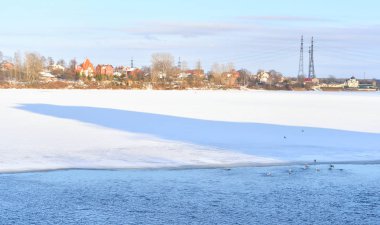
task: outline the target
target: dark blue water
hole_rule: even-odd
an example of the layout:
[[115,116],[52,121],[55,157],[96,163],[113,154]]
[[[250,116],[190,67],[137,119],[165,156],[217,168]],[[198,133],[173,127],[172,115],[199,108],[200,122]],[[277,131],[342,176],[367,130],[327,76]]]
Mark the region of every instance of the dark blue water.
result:
[[[230,170],[218,169],[170,170],[140,170],[118,171],[74,170],[0,175],[0,224],[375,224],[380,224],[380,165],[336,165],[336,169],[329,171],[327,165],[320,165],[321,172],[316,172],[314,168],[303,170],[302,166],[249,168],[235,168]],[[287,172],[290,167],[294,171],[290,176]],[[271,171],[272,177],[264,175]]]

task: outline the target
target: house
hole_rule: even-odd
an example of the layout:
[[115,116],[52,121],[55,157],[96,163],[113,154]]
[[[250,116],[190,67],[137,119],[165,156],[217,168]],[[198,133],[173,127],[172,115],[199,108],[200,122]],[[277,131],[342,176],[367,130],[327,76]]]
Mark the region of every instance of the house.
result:
[[234,70],[233,70],[229,72],[226,72],[222,73],[221,80],[221,82],[223,85],[232,86],[236,85],[236,82],[237,80],[240,76],[239,72],[238,72]]
[[124,66],[118,66],[120,67],[115,67],[114,71],[114,75],[120,76],[122,75],[126,75],[127,77],[130,76],[136,76],[141,70],[139,68]]
[[165,72],[159,71],[161,72],[158,72],[157,76],[159,79],[163,79],[167,77],[167,74]]
[[178,75],[179,78],[183,78],[191,76],[200,78],[204,78],[205,76],[204,70],[200,69],[194,69],[192,70],[187,70],[183,71],[180,73]]
[[351,78],[345,81],[344,86],[346,88],[359,88],[359,82],[355,77],[351,77]]
[[257,73],[256,78],[257,79],[259,83],[265,84],[268,83],[270,78],[270,74],[264,71],[261,71]]
[[126,74],[129,76],[136,76],[137,72],[138,74],[139,69],[138,68],[130,67],[126,67]]
[[126,70],[124,66],[116,66],[118,67],[114,67],[114,74],[115,76],[119,76],[126,75]]
[[304,84],[319,84],[319,79],[317,78],[305,78],[304,80]]
[[367,80],[367,83],[365,83],[359,84],[358,89],[358,90],[363,91],[376,91],[380,90],[378,89],[376,80],[374,80],[370,83],[369,84]]
[[120,77],[123,75],[121,72],[116,71],[116,72],[113,73],[113,76]]
[[61,65],[55,64],[50,66],[49,65],[49,70],[52,71],[59,71],[63,72],[65,69],[66,68]]
[[194,75],[201,78],[205,78],[206,76],[205,71],[202,69],[194,69],[193,72]]
[[81,65],[77,66],[76,71],[76,72],[82,76],[91,77],[94,75],[95,70],[93,65],[89,59],[87,57],[86,59]]
[[346,85],[347,84],[343,83],[344,84],[336,83],[331,84],[324,83],[320,84],[321,89],[322,88],[325,88],[327,90],[342,89],[346,87]]
[[185,78],[193,76],[192,75],[192,73],[188,71],[185,71],[181,72],[177,75],[179,79],[180,78]]
[[4,72],[6,71],[10,71],[14,68],[14,64],[11,63],[7,61],[4,61],[0,63],[0,70]]
[[40,77],[40,80],[47,82],[54,81],[58,80],[57,79],[56,77],[49,72],[45,71],[43,71],[39,73]]
[[96,70],[96,75],[103,75],[112,76],[114,73],[114,69],[112,65],[97,65]]
[[202,69],[196,69],[188,71],[191,72],[193,76],[201,78],[204,78],[205,76],[204,70]]

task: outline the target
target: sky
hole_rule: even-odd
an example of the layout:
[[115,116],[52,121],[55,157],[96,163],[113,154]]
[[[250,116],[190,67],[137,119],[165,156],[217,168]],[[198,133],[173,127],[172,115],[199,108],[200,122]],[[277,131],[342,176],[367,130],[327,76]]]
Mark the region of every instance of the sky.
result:
[[0,33],[0,51],[11,58],[16,51],[27,52],[37,52],[45,56],[50,56],[57,60],[62,58],[68,61],[75,57],[79,62],[88,57],[95,64],[129,65],[132,56],[136,66],[150,65],[151,54],[159,52],[171,53],[177,61],[179,57],[190,67],[194,67],[196,62],[200,60],[205,70],[209,70],[214,63],[225,64],[232,62],[237,69],[245,68],[255,72],[260,69],[268,70],[274,69],[289,77],[298,75],[300,39],[303,34],[305,40],[304,63],[305,74],[308,70],[308,49],[312,35],[315,40],[315,70],[318,77],[333,75],[337,77],[380,78],[380,16],[378,12],[380,1],[370,0],[321,0],[317,1],[301,0],[167,0],[109,0],[105,1],[75,0],[8,0],[1,1],[0,16],[2,23]]

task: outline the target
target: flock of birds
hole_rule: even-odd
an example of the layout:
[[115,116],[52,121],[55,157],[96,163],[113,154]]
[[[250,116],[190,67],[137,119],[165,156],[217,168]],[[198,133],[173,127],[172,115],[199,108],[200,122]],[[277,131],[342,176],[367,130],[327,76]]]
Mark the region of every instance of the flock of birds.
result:
[[[310,168],[309,164],[305,163],[307,164],[304,164],[303,170],[308,170]],[[330,164],[328,170],[330,170],[330,171],[334,169],[336,167],[332,164]],[[293,171],[290,167],[290,169],[288,169],[288,173],[290,176],[293,172]],[[266,176],[272,176],[272,173],[267,171]],[[320,171],[320,168],[316,167],[315,166],[315,171],[318,172]],[[314,165],[318,164],[317,163],[317,160],[314,160]],[[303,133],[306,131],[303,129],[300,131]],[[287,136],[282,137],[285,139],[287,139]],[[343,169],[339,169],[339,171],[343,171]]]
[[[306,163],[302,169],[305,170],[306,170],[310,169],[310,165]],[[335,169],[335,165],[331,164],[330,164],[328,168],[329,171],[330,169],[330,171],[334,169]],[[290,175],[294,172],[293,171],[290,167],[287,172],[288,172],[289,176]],[[268,172],[264,175],[268,176],[272,176],[272,173],[270,172]],[[315,166],[315,171],[318,172],[320,171],[320,168],[316,167]],[[314,165],[318,164],[317,163],[316,159],[315,161],[314,159]],[[339,171],[343,171],[343,169],[339,169]]]
[[[319,172],[322,170],[318,167],[316,167],[317,165],[317,161],[315,158],[313,164],[315,168],[316,173],[317,172]],[[301,169],[306,170],[310,169],[310,165],[306,163],[305,163],[303,168]],[[330,171],[336,168],[335,167],[333,164],[332,164],[330,164],[328,168]],[[268,172],[263,175],[270,177],[273,176],[271,172]],[[288,172],[289,176],[290,175],[294,172],[290,167],[287,172]],[[223,170],[227,170],[228,171],[232,169],[230,168],[226,168]],[[287,138],[287,136],[283,136],[283,139],[286,140]],[[303,133],[306,131],[303,129],[300,131]],[[343,169],[338,169],[339,171],[343,171]]]

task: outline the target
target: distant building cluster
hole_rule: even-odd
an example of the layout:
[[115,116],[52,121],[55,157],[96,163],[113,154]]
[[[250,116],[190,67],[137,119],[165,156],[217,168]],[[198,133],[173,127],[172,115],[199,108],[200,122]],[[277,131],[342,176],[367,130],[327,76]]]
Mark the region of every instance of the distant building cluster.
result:
[[207,89],[241,88],[275,90],[319,90],[338,91],[342,90],[359,91],[363,90],[368,91],[378,90],[377,86],[378,81],[374,80],[359,80],[352,76],[348,79],[338,79],[333,77],[325,78],[318,78],[314,75],[306,78],[301,76],[295,77],[285,77],[280,72],[273,70],[266,71],[260,70],[254,73],[244,69],[236,70],[233,65],[214,65],[210,71],[206,72],[202,68],[199,61],[195,69],[184,68],[180,62],[176,67],[168,55],[157,55],[154,63],[148,67],[137,68],[133,66],[133,60],[130,66],[114,66],[110,64],[99,64],[95,66],[88,57],[82,63],[78,63],[73,59],[68,66],[62,61],[54,63],[51,59],[48,63],[41,57],[41,63],[36,65],[34,61],[29,66],[26,61],[23,65],[18,65],[11,61],[7,60],[3,60],[0,64],[0,81],[7,81],[15,85],[26,85],[31,82],[33,83],[38,82],[45,84],[53,82],[60,82],[62,87],[68,86],[98,88],[137,88],[174,89],[200,88]]
[[345,80],[343,79],[335,79],[337,78],[331,79],[324,79],[324,83],[320,84],[320,88],[323,90],[341,90],[362,91],[374,91],[378,90],[377,82],[379,81],[375,80],[366,80],[364,79],[360,81],[353,76],[350,78]]

